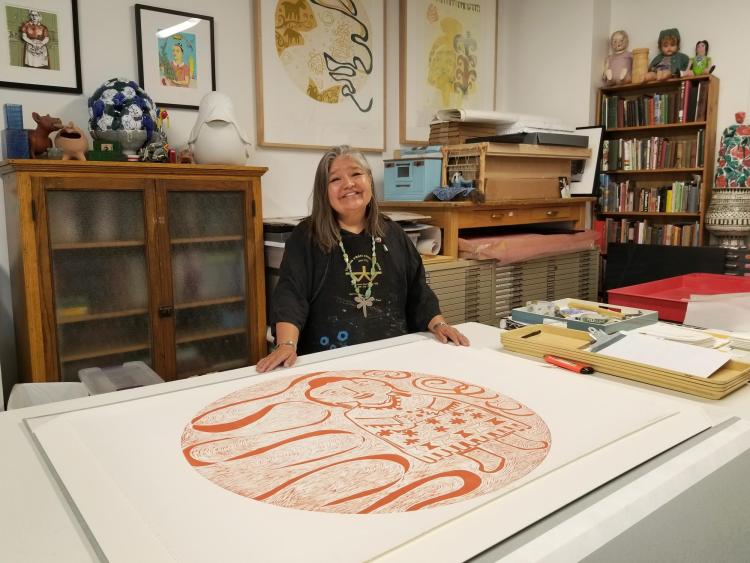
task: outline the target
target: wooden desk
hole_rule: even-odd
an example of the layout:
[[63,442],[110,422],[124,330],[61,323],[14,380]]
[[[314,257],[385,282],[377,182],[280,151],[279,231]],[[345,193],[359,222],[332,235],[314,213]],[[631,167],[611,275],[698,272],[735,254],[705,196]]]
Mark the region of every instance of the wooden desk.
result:
[[586,217],[586,204],[595,201],[595,197],[577,197],[571,198],[524,200],[511,200],[500,202],[477,204],[470,202],[446,202],[434,201],[408,202],[386,201],[379,204],[381,211],[406,211],[430,216],[429,223],[439,226],[443,230],[442,255],[457,257],[459,230],[473,228],[541,224],[563,222],[575,229],[585,229]]

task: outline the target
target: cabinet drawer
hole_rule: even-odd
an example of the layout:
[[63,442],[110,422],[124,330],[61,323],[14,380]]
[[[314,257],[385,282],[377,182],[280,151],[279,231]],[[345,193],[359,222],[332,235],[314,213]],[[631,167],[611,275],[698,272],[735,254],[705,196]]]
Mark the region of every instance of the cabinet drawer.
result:
[[473,210],[468,213],[462,213],[461,218],[461,228],[476,227],[486,227],[500,225],[505,225],[522,224],[528,221],[530,217],[528,209],[511,208],[507,209],[481,210]]
[[577,220],[578,216],[578,208],[574,206],[551,206],[545,207],[533,208],[529,210],[530,218],[535,221],[539,221],[548,220],[552,221],[561,220]]

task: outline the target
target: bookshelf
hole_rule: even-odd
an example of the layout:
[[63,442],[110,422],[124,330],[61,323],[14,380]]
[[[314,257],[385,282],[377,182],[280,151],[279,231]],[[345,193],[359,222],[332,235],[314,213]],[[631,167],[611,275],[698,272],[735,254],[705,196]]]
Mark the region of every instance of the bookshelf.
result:
[[719,79],[712,75],[600,88],[597,100],[598,124],[604,126],[602,151],[601,184],[596,226],[608,242],[626,242],[688,246],[700,246],[707,238],[704,227],[704,218],[710,200],[714,174],[716,131]]

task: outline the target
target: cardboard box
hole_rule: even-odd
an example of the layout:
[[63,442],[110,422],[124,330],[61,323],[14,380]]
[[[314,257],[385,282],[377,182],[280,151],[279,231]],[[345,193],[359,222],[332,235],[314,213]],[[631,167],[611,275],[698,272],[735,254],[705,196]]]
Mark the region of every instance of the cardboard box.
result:
[[494,202],[512,199],[560,199],[560,177],[570,177],[570,161],[562,159],[533,159],[518,157],[490,158],[486,158],[485,169],[485,201]]

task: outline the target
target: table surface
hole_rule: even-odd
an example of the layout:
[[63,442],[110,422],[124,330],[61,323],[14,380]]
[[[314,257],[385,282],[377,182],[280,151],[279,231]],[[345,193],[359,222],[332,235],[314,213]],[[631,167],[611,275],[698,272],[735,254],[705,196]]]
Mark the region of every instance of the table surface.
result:
[[[0,458],[0,542],[3,557],[10,561],[97,561],[104,559],[93,548],[68,501],[45,462],[25,424],[25,420],[53,415],[86,408],[131,400],[246,377],[255,373],[253,367],[235,370],[135,389],[77,399],[0,413],[0,442],[3,446],[3,453]],[[671,396],[689,403],[702,405],[715,424],[735,416],[750,419],[750,388],[745,387],[719,401],[711,401],[602,374],[581,375],[550,366],[559,371],[561,377],[593,377],[611,382],[614,393],[619,385],[642,388],[655,393]],[[298,366],[433,337],[427,334],[414,334],[392,339],[309,355],[299,359]],[[472,347],[500,350],[500,329],[476,323],[467,323],[458,326],[471,340]]]

